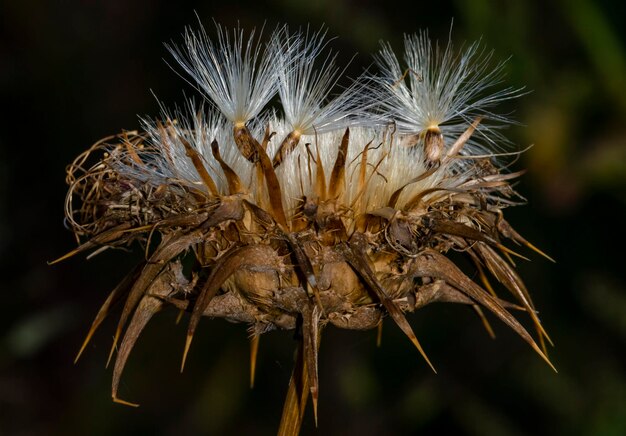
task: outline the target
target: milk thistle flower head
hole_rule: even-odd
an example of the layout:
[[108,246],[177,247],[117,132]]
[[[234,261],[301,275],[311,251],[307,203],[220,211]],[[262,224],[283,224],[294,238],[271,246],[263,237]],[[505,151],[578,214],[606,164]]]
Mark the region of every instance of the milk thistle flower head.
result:
[[[508,182],[520,174],[503,172],[493,148],[503,140],[500,134],[483,123],[506,120],[493,112],[493,105],[518,93],[514,89],[492,90],[500,79],[501,64],[492,69],[476,43],[457,54],[449,44],[442,52],[423,33],[405,38],[405,65],[401,65],[387,44],[378,55],[379,74],[350,84],[336,95],[335,86],[342,72],[326,49],[325,32],[291,32],[279,26],[265,46],[238,28],[231,34],[218,25],[215,43],[205,32],[186,31],[184,48],[170,48],[209,104],[186,103],[182,110],[164,111],[158,119],[141,119],[142,131],[124,133],[102,140],[80,155],[68,168],[67,220],[81,244],[61,259],[80,253],[132,245],[142,245],[146,256],[108,296],[92,324],[77,359],[116,301],[124,302],[109,359],[115,354],[112,393],[115,402],[134,405],[118,397],[119,380],[134,344],[154,314],[164,307],[173,307],[190,314],[181,370],[202,317],[219,317],[247,324],[251,342],[251,385],[260,335],[276,329],[297,330],[298,351],[285,402],[279,434],[298,434],[309,395],[316,420],[320,381],[317,366],[320,338],[328,326],[354,330],[379,329],[386,318],[399,327],[433,370],[433,365],[405,316],[432,303],[455,303],[472,308],[492,335],[485,310],[509,326],[551,366],[545,351],[547,336],[523,281],[517,273],[511,256],[524,257],[507,247],[511,242],[540,252],[505,221],[504,209],[521,201]],[[476,268],[468,277],[447,254],[461,251]],[[530,317],[536,340],[512,312]],[[266,107],[277,92],[282,109]]]

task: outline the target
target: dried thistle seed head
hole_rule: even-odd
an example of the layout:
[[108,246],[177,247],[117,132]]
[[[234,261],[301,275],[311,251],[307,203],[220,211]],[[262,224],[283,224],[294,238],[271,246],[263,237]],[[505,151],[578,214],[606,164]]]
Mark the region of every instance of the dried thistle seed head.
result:
[[[232,41],[219,25],[216,45],[203,33],[186,32],[186,50],[173,53],[214,105],[207,107],[189,102],[183,110],[163,112],[159,120],[142,119],[143,132],[127,132],[103,140],[78,157],[68,169],[67,219],[81,245],[70,254],[138,243],[146,249],[146,257],[107,298],[87,335],[85,345],[118,300],[123,306],[111,353],[119,346],[113,377],[113,400],[129,404],[116,396],[120,377],[133,346],[152,316],[164,306],[173,306],[190,313],[183,365],[201,317],[220,317],[248,324],[253,339],[252,369],[260,335],[274,329],[298,329],[298,355],[280,424],[283,434],[298,433],[305,401],[311,393],[316,414],[319,385],[316,365],[321,333],[327,325],[356,330],[375,329],[387,316],[397,325],[433,367],[404,315],[435,302],[464,304],[474,309],[491,332],[482,308],[489,311],[519,334],[549,364],[543,343],[549,339],[510,256],[521,256],[504,245],[511,241],[538,251],[505,221],[502,210],[521,201],[508,182],[520,173],[504,174],[489,147],[501,137],[481,123],[501,119],[490,112],[490,106],[517,93],[509,89],[484,96],[500,73],[500,65],[492,70],[476,44],[455,56],[450,45],[442,54],[423,34],[406,38],[406,60],[410,73],[405,76],[389,46],[384,46],[379,59],[382,72],[371,81],[351,86],[334,100],[328,97],[340,74],[331,56],[315,68],[316,58],[326,46],[323,33],[275,31],[268,49],[262,52],[252,38],[245,45],[242,30],[235,31]],[[476,267],[476,282],[458,268],[447,256],[452,251],[464,253]],[[538,344],[510,310],[526,312],[535,329]],[[272,110],[261,112],[275,91],[276,82],[284,116]],[[194,258],[189,271],[182,269],[182,258]],[[514,303],[498,296],[502,290],[507,290]]]

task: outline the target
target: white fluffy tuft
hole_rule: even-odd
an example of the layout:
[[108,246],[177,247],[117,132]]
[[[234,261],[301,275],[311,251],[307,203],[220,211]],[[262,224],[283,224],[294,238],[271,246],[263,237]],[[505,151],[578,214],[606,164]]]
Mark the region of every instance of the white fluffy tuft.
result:
[[503,144],[505,138],[498,132],[497,126],[511,122],[505,117],[496,114],[490,110],[501,101],[519,96],[520,90],[509,87],[501,90],[493,90],[502,80],[504,62],[491,67],[492,52],[486,52],[479,42],[474,43],[461,52],[456,53],[450,41],[444,49],[431,42],[425,31],[415,35],[405,35],[404,64],[400,63],[389,44],[384,43],[376,59],[380,74],[372,78],[377,85],[371,94],[379,103],[374,117],[395,122],[402,133],[418,134],[430,128],[440,128],[446,143],[450,146],[476,117],[482,117],[483,121],[464,150],[480,153]]
[[293,131],[306,135],[344,128],[350,124],[352,115],[357,112],[354,104],[358,101],[357,94],[361,90],[356,82],[331,100],[330,96],[343,72],[336,64],[336,53],[329,52],[322,56],[329,41],[326,38],[326,31],[311,32],[307,29],[306,31],[299,31],[292,35],[286,35],[285,42],[274,40],[275,58],[277,63],[279,84],[278,89],[285,119]]
[[[268,55],[269,47],[263,49],[253,29],[246,43],[244,31],[239,28],[233,30],[232,35],[217,24],[217,42],[211,41],[203,27],[198,34],[186,28],[184,36],[184,49],[174,45],[167,46],[174,57],[202,91],[215,105],[227,119],[234,123],[245,123],[258,115],[277,91],[275,62]],[[278,28],[272,35],[273,40],[279,39],[282,29]]]

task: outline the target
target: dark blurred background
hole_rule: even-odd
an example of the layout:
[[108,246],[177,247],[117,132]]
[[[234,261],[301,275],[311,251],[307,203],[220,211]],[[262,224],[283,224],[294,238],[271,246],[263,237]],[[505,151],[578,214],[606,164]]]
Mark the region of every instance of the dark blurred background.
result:
[[162,60],[169,57],[161,42],[180,41],[184,25],[198,26],[194,10],[209,29],[212,18],[231,27],[239,21],[245,28],[286,22],[294,26],[325,23],[338,40],[334,44],[346,59],[359,52],[348,71],[355,76],[368,65],[380,39],[389,40],[400,52],[403,34],[429,28],[431,36],[445,42],[453,18],[453,38],[457,44],[481,38],[499,60],[507,57],[508,84],[533,91],[506,107],[521,124],[507,132],[520,149],[535,144],[515,166],[529,169],[517,189],[530,200],[528,206],[507,210],[509,221],[531,241],[557,259],[556,265],[536,256],[519,266],[556,346],[549,353],[560,373],[555,375],[522,340],[493,319],[498,339],[491,341],[469,309],[450,305],[431,306],[411,317],[411,322],[440,374],[432,374],[413,347],[390,322],[385,325],[382,348],[376,349],[374,332],[326,331],[321,349],[319,430],[315,431],[310,410],[302,434],[619,435],[626,435],[626,311],[624,239],[626,199],[626,72],[624,14],[621,1],[562,0],[437,2],[350,0],[188,2],[111,0],[107,1],[41,1],[3,2],[0,10],[0,86],[2,111],[0,140],[0,435],[202,434],[274,434],[277,428],[295,347],[290,333],[276,332],[262,337],[255,389],[248,389],[248,345],[245,327],[216,320],[203,320],[184,373],[178,372],[186,324],[175,325],[176,312],[165,310],[149,325],[129,361],[119,396],[142,404],[137,410],[110,402],[111,371],[104,368],[115,320],[107,321],[76,366],[71,362],[103,298],[132,265],[132,254],[111,251],[86,262],[83,255],[51,267],[45,263],[74,248],[74,237],[63,227],[64,169],[71,159],[101,137],[138,126],[136,114],[157,115],[158,105],[150,90],[168,105],[183,102],[183,92],[194,93]]

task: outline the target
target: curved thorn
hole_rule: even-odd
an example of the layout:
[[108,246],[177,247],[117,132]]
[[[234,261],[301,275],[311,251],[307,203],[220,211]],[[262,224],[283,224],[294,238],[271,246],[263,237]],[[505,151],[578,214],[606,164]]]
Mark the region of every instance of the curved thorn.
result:
[[88,249],[106,245],[111,242],[118,240],[131,227],[131,223],[126,222],[97,235],[79,246],[79,247],[52,261],[47,262],[48,265],[54,265]]
[[181,374],[184,370],[184,369],[187,357],[193,337],[193,334],[191,334],[187,333],[186,340],[182,358],[180,370]]
[[92,337],[95,332],[96,328],[92,325],[87,334],[73,362],[76,365],[81,356]]
[[282,413],[281,420],[278,431],[278,436],[293,436],[299,434],[305,407],[310,390],[308,388],[308,379],[305,360],[303,356],[303,340],[301,339],[298,345],[296,358],[290,379]]
[[178,325],[182,319],[183,316],[185,312],[183,309],[179,309],[175,322],[175,325]]
[[547,254],[528,241],[524,240],[523,242],[522,240],[522,244],[534,251],[548,260],[556,264],[556,260],[555,260]]
[[108,368],[115,350],[117,349],[117,342],[118,342],[121,335],[121,328],[118,326],[115,333],[113,341],[107,360],[105,367],[106,368]]
[[[497,244],[496,247],[507,254],[509,254],[517,257],[527,261],[530,261],[530,259],[508,248],[501,244]],[[513,265],[515,265],[511,258],[510,261]]]
[[495,333],[489,322],[479,305],[473,303],[472,307],[481,320],[482,323],[484,327],[491,339],[495,339],[496,337]]
[[140,404],[136,403],[129,402],[125,400],[123,400],[115,396],[112,396],[112,401],[118,404],[119,404],[136,408],[140,406]]
[[250,388],[252,389],[254,387],[255,379],[256,367],[259,345],[260,339],[260,335],[254,334],[250,339]]
[[87,242],[56,259],[51,261],[46,261],[47,265],[51,266],[61,262],[67,259],[72,257],[80,252],[86,250],[84,249],[90,248],[85,246],[88,242]]
[[507,221],[503,219],[501,213],[497,222],[497,227],[500,233],[506,237],[531,249],[545,258],[554,263],[557,263],[554,259],[542,251],[532,244],[518,233]]
[[316,427],[317,425],[317,412],[319,389],[318,364],[318,354],[320,343],[320,327],[319,323],[321,312],[319,307],[309,302],[308,306],[304,308],[302,315],[303,318],[302,329],[304,348],[304,358],[306,366],[314,412]]
[[317,428],[318,426],[318,389],[316,388],[311,387],[311,394],[313,407],[315,427]]
[[497,295],[490,282],[483,268],[478,259],[474,259],[475,264],[476,266],[482,283],[485,288],[494,298],[497,298]]

